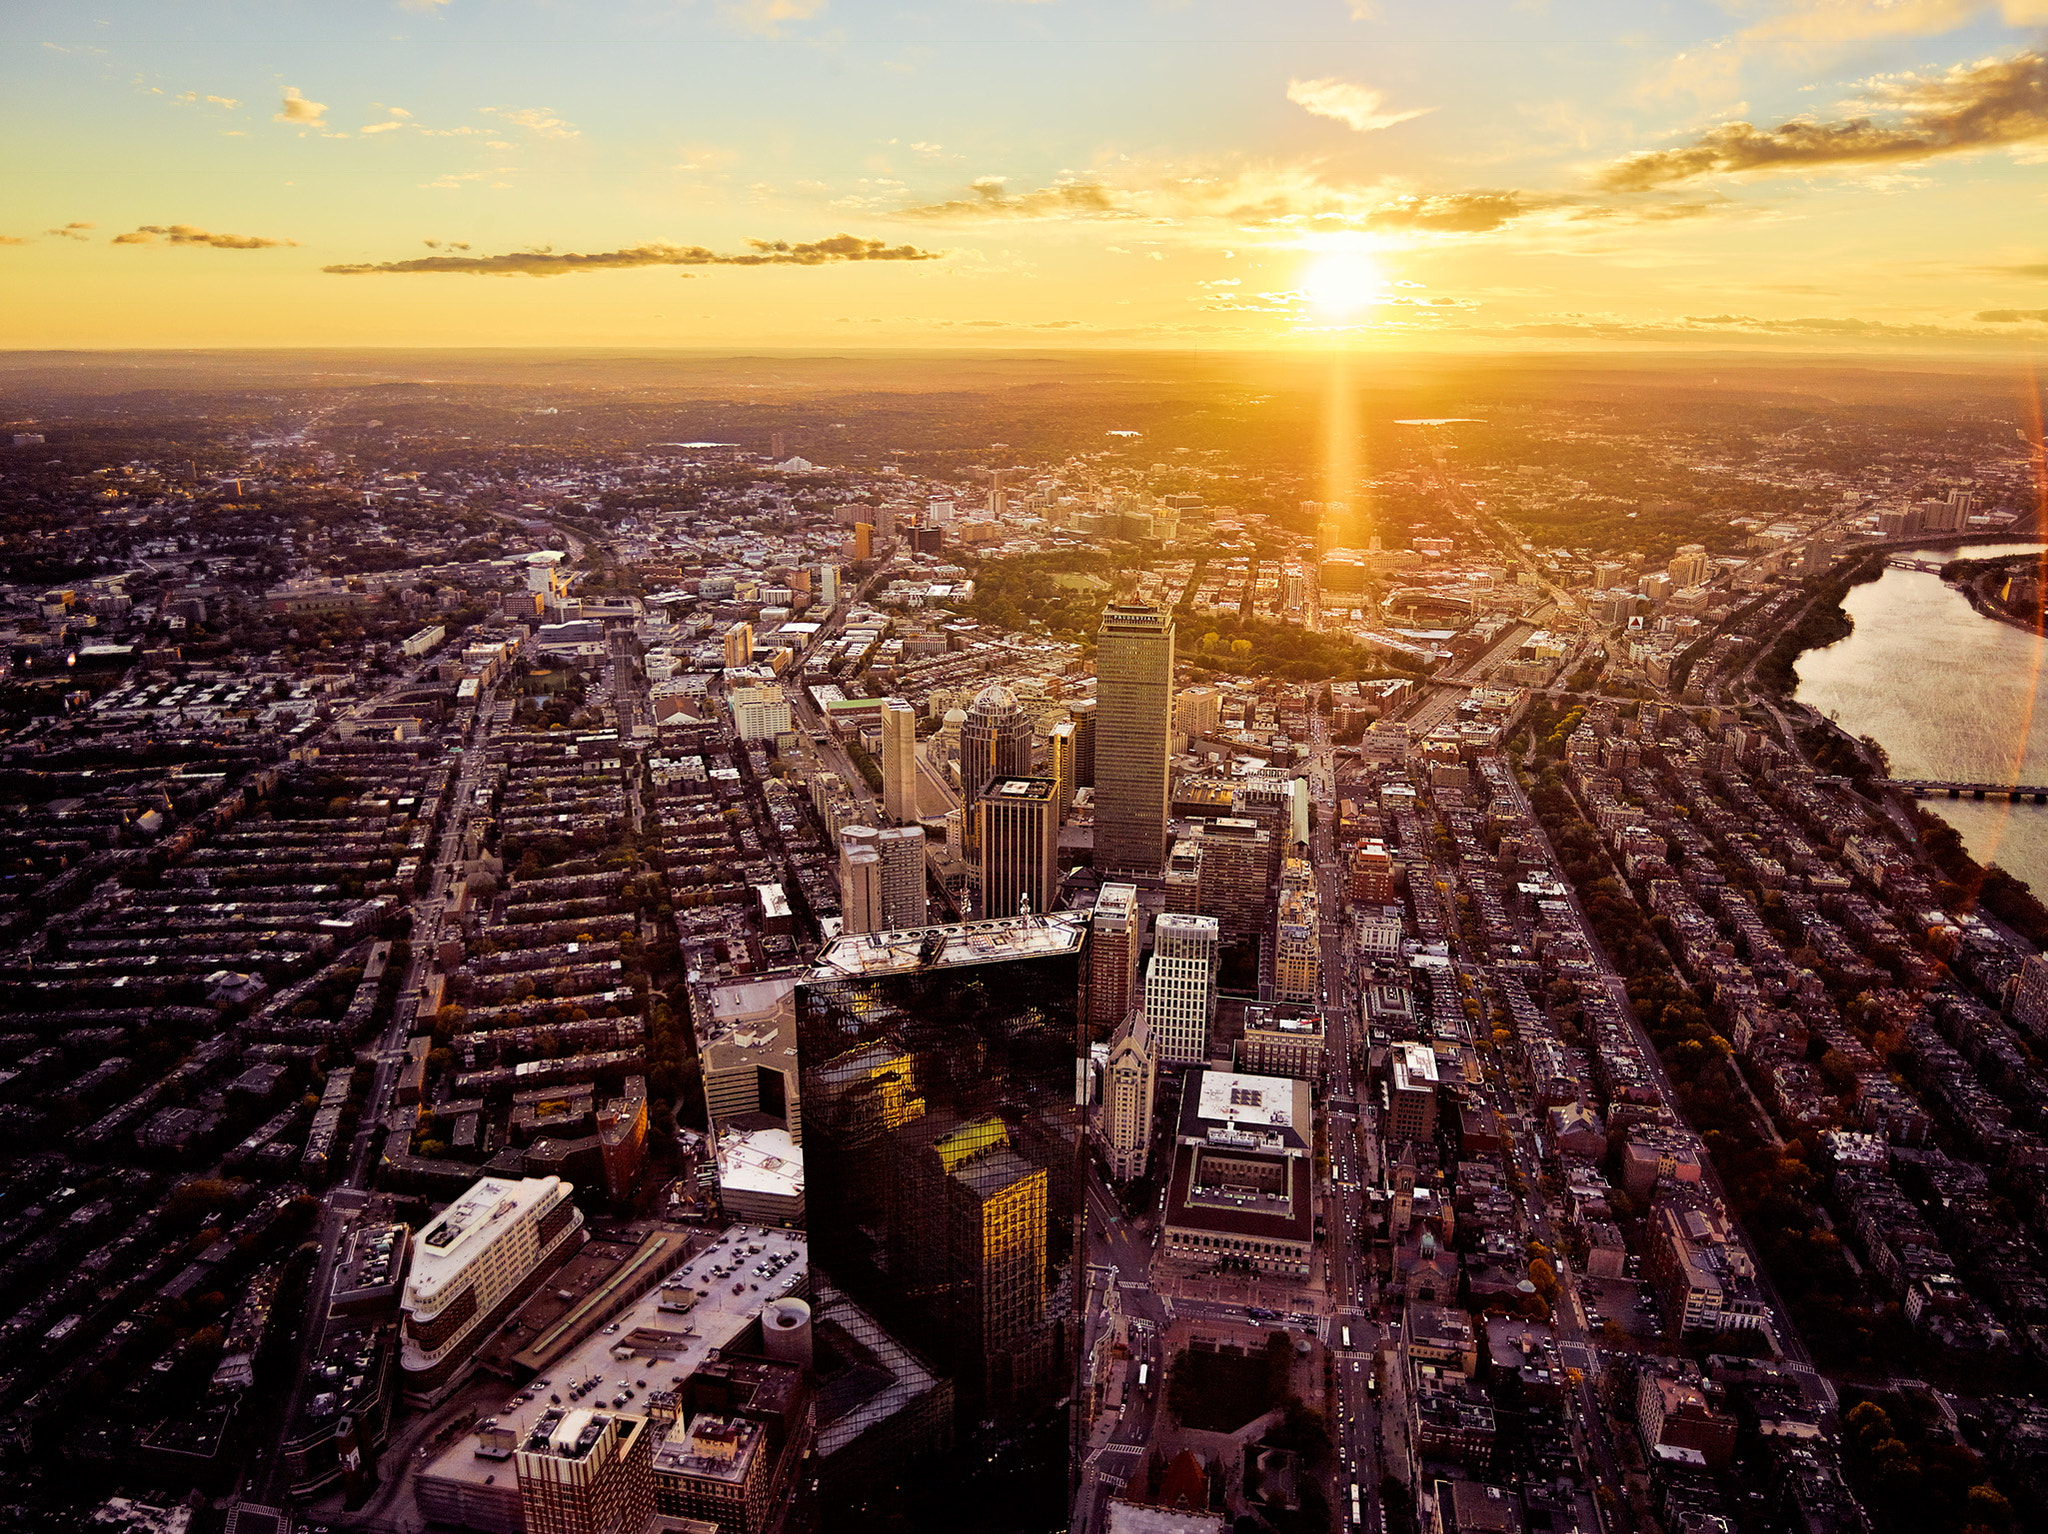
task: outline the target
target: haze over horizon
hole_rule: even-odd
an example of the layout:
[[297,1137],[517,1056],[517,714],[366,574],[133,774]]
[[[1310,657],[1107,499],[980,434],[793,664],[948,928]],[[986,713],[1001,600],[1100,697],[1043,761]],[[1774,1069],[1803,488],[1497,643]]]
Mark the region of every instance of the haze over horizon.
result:
[[1405,3],[884,5],[834,0],[612,6],[437,0],[363,6],[221,4],[177,15],[123,0],[94,10],[25,3],[0,22],[12,156],[0,261],[16,294],[0,342],[7,349],[204,347],[1329,348],[1409,352],[1609,348],[2028,354],[2048,331],[2048,243],[2039,235],[2048,114],[2044,0],[1770,0],[1756,4],[1490,3],[1448,10]]

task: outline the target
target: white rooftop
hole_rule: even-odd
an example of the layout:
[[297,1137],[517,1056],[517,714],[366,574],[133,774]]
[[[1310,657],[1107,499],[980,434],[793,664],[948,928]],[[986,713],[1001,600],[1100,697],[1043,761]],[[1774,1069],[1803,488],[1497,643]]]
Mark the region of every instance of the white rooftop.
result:
[[[548,1409],[583,1407],[644,1415],[649,1392],[674,1389],[699,1369],[713,1350],[728,1348],[770,1303],[808,1287],[808,1251],[804,1232],[738,1224],[722,1234],[713,1245],[648,1290],[557,1359],[543,1375],[519,1389],[507,1386],[507,1401],[485,1420],[522,1444]],[[420,1472],[421,1476],[484,1485],[488,1476],[505,1477],[508,1466],[478,1453],[480,1438],[470,1432],[454,1440]]]
[[406,1304],[410,1307],[435,1301],[441,1285],[461,1272],[476,1255],[517,1224],[520,1218],[568,1187],[559,1177],[516,1179],[484,1178],[471,1186],[424,1228],[414,1245],[412,1268],[406,1287]]
[[732,1130],[721,1136],[717,1150],[718,1181],[723,1190],[789,1197],[802,1197],[804,1190],[804,1155],[785,1129],[766,1128],[746,1131]]
[[[1086,935],[1088,912],[1056,912],[1047,914],[843,936],[826,945],[807,978],[814,982],[912,972],[924,967],[951,967],[1078,951]],[[929,944],[931,957],[922,957]]]
[[1289,1078],[1256,1076],[1205,1069],[1200,1082],[1197,1112],[1204,1121],[1248,1127],[1295,1129],[1307,1138],[1308,1123],[1296,1121],[1297,1093],[1305,1097],[1304,1084]]

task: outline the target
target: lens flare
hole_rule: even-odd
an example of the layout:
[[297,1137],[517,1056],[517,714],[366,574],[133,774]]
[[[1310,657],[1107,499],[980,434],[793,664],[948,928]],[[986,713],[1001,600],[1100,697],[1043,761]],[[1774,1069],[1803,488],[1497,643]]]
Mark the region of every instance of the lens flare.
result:
[[1387,285],[1384,272],[1370,256],[1354,250],[1335,250],[1316,257],[1303,272],[1301,288],[1315,309],[1331,315],[1352,314],[1381,300]]

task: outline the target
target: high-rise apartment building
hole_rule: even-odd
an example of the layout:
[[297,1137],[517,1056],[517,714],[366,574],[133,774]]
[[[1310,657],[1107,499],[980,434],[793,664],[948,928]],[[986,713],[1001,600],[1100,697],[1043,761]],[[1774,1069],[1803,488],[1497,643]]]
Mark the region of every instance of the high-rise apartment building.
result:
[[1190,737],[1203,737],[1213,735],[1219,726],[1223,693],[1219,688],[1204,685],[1182,689],[1175,700],[1175,727],[1178,734]]
[[1098,631],[1095,765],[1095,866],[1105,873],[1159,874],[1165,861],[1168,811],[1168,769],[1173,702],[1174,620],[1170,609],[1113,604],[1104,610]]
[[883,911],[882,860],[872,843],[873,828],[849,825],[841,832],[839,875],[842,930],[848,933],[862,933],[886,930],[887,924]]
[[582,1213],[571,1199],[572,1185],[552,1176],[520,1179],[481,1178],[424,1228],[414,1245],[413,1265],[402,1295],[401,1366],[407,1397],[423,1405],[438,1402],[466,1374],[479,1344],[587,1239]]
[[850,933],[898,930],[924,926],[927,914],[924,832],[918,825],[880,829],[850,824],[841,830],[841,901],[844,930]]
[[928,917],[925,832],[918,824],[881,829],[875,834],[874,847],[882,858],[883,912],[888,930],[897,930],[924,926]]
[[617,1534],[644,1529],[656,1511],[651,1464],[654,1437],[646,1416],[570,1407],[545,1412],[514,1454],[514,1467],[526,1534]]
[[797,988],[807,1164],[806,1202],[812,1256],[842,1290],[918,1321],[932,1359],[958,1385],[964,1421],[1046,1405],[1074,1389],[1073,1333],[1053,1319],[1072,1312],[1073,1296],[1052,1291],[1072,1283],[1080,1130],[1075,1085],[1080,1056],[1078,1006],[1087,914],[1061,913],[838,938],[827,945]]
[[885,816],[897,824],[908,824],[918,820],[918,766],[916,748],[916,711],[905,700],[890,698],[882,702],[882,744],[883,807]]
[[1110,1040],[1104,1071],[1098,1126],[1112,1178],[1121,1182],[1144,1176],[1148,1168],[1159,1062],[1150,1024],[1141,1008],[1130,1012]]
[[1209,1030],[1215,1014],[1216,978],[1221,936],[1216,918],[1165,913],[1154,924],[1154,952],[1146,967],[1143,1006],[1153,1033],[1160,1063],[1194,1063],[1207,1059]]
[[1050,909],[1058,889],[1057,844],[1059,822],[1056,783],[1050,778],[997,777],[985,787],[977,804],[981,915],[992,918],[1017,915],[1023,909],[1041,913]]
[[1698,586],[1704,583],[1713,567],[1703,544],[1686,544],[1680,546],[1667,566],[1667,572],[1677,588],[1682,589]]
[[741,741],[771,740],[792,730],[791,709],[783,688],[775,683],[760,686],[736,688],[728,698],[735,732]]
[[754,633],[751,623],[741,621],[733,624],[725,632],[722,645],[724,666],[728,668],[748,667],[754,662]]
[[1439,1077],[1434,1049],[1427,1043],[1397,1042],[1391,1046],[1388,1059],[1389,1095],[1385,1139],[1390,1146],[1406,1141],[1424,1141],[1434,1134],[1437,1122]]
[[1102,886],[1090,917],[1088,998],[1085,1018],[1097,1039],[1119,1026],[1138,999],[1136,988],[1139,951],[1142,945],[1142,919],[1136,886],[1112,882]]

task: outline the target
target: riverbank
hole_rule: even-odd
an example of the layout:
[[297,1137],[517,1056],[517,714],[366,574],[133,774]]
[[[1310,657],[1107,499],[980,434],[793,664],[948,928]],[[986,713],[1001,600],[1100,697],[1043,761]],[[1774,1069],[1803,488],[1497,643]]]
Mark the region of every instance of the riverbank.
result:
[[[2048,821],[1991,819],[1997,807],[1929,806],[1888,784],[1895,771],[1902,777],[1953,777],[1972,770],[2026,781],[2035,677],[2016,640],[1994,638],[2018,625],[1982,627],[1979,613],[1954,604],[1963,587],[1885,568],[1891,551],[1874,551],[1819,583],[1804,616],[1777,640],[1755,671],[1759,697],[1780,719],[1804,759],[1821,772],[1842,777],[1913,839],[1951,887],[1944,902],[1957,910],[1980,909],[2036,945],[2048,946],[2048,911],[2029,886],[2048,866]],[[2021,875],[2002,866],[2002,857],[2019,857]],[[1863,634],[1852,606],[1875,628]]]
[[2048,617],[2038,601],[2030,601],[2023,610],[2016,611],[1992,593],[1994,587],[2003,588],[2020,567],[2042,565],[2044,556],[2041,552],[2029,551],[1988,560],[1956,560],[1942,572],[1942,579],[1959,590],[1980,615],[2008,625],[2037,638],[2048,631]]

